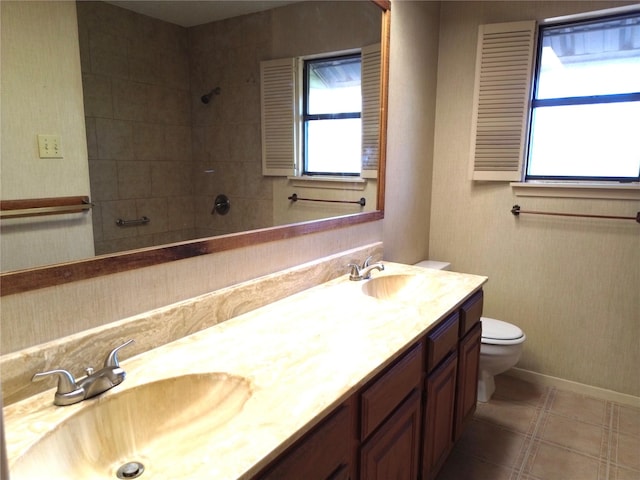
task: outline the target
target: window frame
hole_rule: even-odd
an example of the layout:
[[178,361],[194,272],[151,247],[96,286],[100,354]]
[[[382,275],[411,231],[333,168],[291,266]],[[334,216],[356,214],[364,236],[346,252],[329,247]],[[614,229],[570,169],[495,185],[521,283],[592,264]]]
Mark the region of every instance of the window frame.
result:
[[[360,178],[362,175],[362,158],[360,158],[360,172],[320,172],[308,170],[308,122],[319,120],[352,119],[356,118],[362,120],[362,105],[359,112],[328,113],[324,114],[308,114],[309,100],[309,65],[324,62],[335,60],[358,58],[362,70],[362,51],[338,54],[332,54],[324,56],[302,57],[302,80],[300,124],[301,134],[301,146],[300,171],[302,176],[327,177],[353,177]],[[362,93],[362,79],[360,87]]]
[[526,151],[523,166],[523,179],[524,183],[544,181],[589,183],[600,182],[612,185],[622,183],[640,183],[640,168],[637,176],[633,177],[595,176],[583,176],[529,175],[529,168],[531,161],[531,145],[533,137],[533,123],[535,109],[540,107],[602,104],[613,103],[625,103],[640,102],[640,91],[631,93],[562,97],[539,99],[537,98],[542,60],[543,40],[543,30],[562,28],[568,26],[583,25],[593,23],[599,23],[611,20],[638,16],[640,12],[635,11],[621,13],[595,16],[584,19],[576,19],[554,22],[541,23],[537,27],[537,34],[535,56],[535,65],[533,75],[526,142]]

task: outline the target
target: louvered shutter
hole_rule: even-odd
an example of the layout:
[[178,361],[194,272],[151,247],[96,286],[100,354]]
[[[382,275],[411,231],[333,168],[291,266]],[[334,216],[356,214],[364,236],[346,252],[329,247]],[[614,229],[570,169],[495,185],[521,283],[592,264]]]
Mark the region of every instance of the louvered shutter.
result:
[[369,46],[363,47],[361,53],[361,63],[362,75],[361,79],[362,101],[362,174],[362,178],[377,178],[379,155],[380,105],[381,61],[381,52],[380,43]]
[[274,176],[285,176],[294,175],[295,171],[296,131],[296,118],[297,118],[295,97],[296,93],[296,77],[295,72],[296,60],[291,58],[266,61],[262,61],[260,65],[261,77],[261,116],[262,138],[262,165],[263,175]]
[[471,148],[471,178],[475,180],[521,181],[521,171],[526,150],[525,146],[529,114],[536,27],[535,21],[483,25],[479,27]]

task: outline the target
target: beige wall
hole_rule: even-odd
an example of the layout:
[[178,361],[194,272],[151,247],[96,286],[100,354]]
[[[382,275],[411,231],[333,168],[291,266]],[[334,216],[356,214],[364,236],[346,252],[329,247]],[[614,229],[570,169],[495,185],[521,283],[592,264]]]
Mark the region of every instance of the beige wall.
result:
[[[1,88],[2,92],[1,113],[1,196],[3,200],[90,195],[83,111],[75,2],[19,2],[1,1]],[[91,212],[21,219],[2,219],[1,271],[26,268],[36,265],[55,263],[93,256],[93,238],[91,226]],[[40,159],[38,155],[37,134],[59,134],[64,158],[60,159]]]
[[640,396],[640,377],[637,370],[640,360],[638,313],[640,309],[640,238],[638,224],[632,222],[528,216],[515,217],[510,214],[511,205],[519,204],[525,209],[633,216],[640,208],[638,201],[516,197],[508,183],[483,183],[470,181],[467,177],[477,29],[479,24],[550,17],[614,6],[613,2],[443,2],[441,16],[432,201],[429,252],[432,258],[452,262],[454,270],[486,275],[490,278],[485,291],[485,315],[515,323],[525,331],[527,338],[519,368],[633,395]]
[[392,4],[390,54],[388,133],[384,238],[386,256],[389,260],[406,263],[413,263],[427,258],[429,250],[429,225],[433,160],[433,137],[435,117],[435,104],[437,64],[438,58],[439,2],[397,1]]

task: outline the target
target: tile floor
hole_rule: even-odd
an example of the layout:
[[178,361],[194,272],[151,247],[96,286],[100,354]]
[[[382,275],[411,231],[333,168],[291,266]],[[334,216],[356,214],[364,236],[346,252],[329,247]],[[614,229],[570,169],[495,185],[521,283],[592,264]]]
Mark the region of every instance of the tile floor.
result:
[[496,377],[496,391],[489,403],[479,403],[473,419],[438,476],[436,480],[640,480],[640,409],[561,390],[554,387],[539,387],[505,375]]

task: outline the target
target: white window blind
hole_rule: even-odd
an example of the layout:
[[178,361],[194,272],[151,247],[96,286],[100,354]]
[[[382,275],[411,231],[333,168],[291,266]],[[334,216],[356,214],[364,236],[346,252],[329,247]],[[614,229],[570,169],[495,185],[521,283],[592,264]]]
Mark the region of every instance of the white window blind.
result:
[[295,174],[296,145],[296,128],[298,117],[296,109],[296,60],[292,58],[287,58],[260,62],[261,78],[261,113],[262,135],[262,162],[263,176],[287,176]]
[[380,43],[362,48],[361,57],[362,61],[361,65],[362,71],[361,83],[362,97],[362,178],[377,178],[379,159],[380,108],[381,52]]
[[520,181],[525,153],[535,44],[536,25],[534,21],[481,25],[479,29],[474,96],[474,104],[471,143],[470,174],[473,180]]

